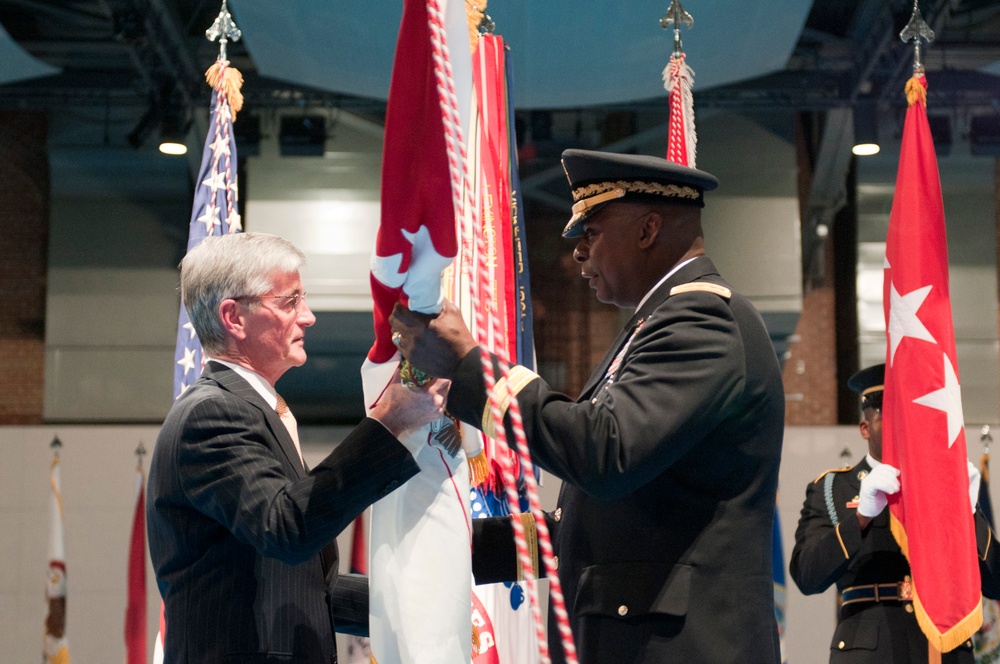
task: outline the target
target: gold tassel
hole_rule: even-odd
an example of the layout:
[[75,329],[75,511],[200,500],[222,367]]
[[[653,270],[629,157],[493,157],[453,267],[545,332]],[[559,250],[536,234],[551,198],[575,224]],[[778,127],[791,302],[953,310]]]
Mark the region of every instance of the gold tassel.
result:
[[475,456],[468,460],[469,473],[471,486],[479,486],[487,477],[489,469],[489,463],[484,449]]
[[912,76],[907,82],[905,86],[905,92],[909,106],[911,106],[919,100],[922,105],[926,107],[926,88],[922,85],[918,76]]
[[217,61],[210,66],[205,75],[207,83],[214,89],[225,95],[231,109],[232,121],[236,120],[237,113],[242,109],[244,99],[240,90],[243,83],[242,74],[236,69],[223,62]]
[[485,15],[485,11],[488,0],[466,0],[466,4],[470,42],[470,51],[474,54],[478,44],[480,35],[479,30],[479,26]]

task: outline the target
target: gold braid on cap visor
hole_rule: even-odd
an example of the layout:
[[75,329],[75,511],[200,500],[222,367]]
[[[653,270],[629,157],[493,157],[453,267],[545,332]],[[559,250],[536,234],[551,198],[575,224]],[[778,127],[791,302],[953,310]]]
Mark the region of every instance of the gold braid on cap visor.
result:
[[662,184],[654,182],[634,181],[625,181],[622,180],[596,183],[574,189],[573,196],[575,201],[583,202],[587,199],[594,196],[618,189],[622,190],[621,197],[625,193],[639,193],[659,195],[670,198],[683,198],[697,201],[700,197],[700,193],[695,187],[672,184]]

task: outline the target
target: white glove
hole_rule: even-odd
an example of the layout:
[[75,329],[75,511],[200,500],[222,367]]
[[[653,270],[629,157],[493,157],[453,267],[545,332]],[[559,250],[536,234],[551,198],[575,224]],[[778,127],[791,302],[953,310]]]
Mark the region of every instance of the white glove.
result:
[[970,461],[968,462],[969,488],[969,494],[972,512],[975,513],[978,501],[981,476],[980,469]]
[[882,463],[875,468],[871,470],[861,482],[857,512],[860,515],[871,518],[878,516],[885,508],[887,504],[887,496],[894,494],[900,490],[899,470],[885,463]]

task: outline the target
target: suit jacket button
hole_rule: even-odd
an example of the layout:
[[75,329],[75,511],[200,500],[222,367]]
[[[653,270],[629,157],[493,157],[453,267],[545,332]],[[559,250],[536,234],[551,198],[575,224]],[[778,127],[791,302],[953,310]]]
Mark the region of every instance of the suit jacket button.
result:
[[623,617],[627,615],[629,608],[625,605],[621,605],[618,609],[618,614]]
[[555,522],[557,522],[561,521],[562,513],[562,511],[561,506],[554,511],[553,518]]
[[387,485],[385,487],[381,492],[380,496],[384,497],[399,487],[400,485],[398,480],[393,480]]

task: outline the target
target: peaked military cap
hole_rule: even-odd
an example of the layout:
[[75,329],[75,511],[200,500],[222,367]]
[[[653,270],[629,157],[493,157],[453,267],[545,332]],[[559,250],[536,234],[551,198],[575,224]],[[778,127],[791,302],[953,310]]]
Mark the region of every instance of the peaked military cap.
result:
[[655,201],[681,205],[704,206],[703,193],[718,187],[718,179],[706,172],[674,163],[662,158],[644,155],[634,155],[575,149],[562,152],[562,163],[572,191],[574,201],[572,217],[561,234],[570,239],[583,234],[583,220],[602,205],[616,201]]
[[856,373],[849,379],[847,385],[850,390],[861,395],[861,408],[881,408],[884,388],[884,381],[885,363],[871,366]]

